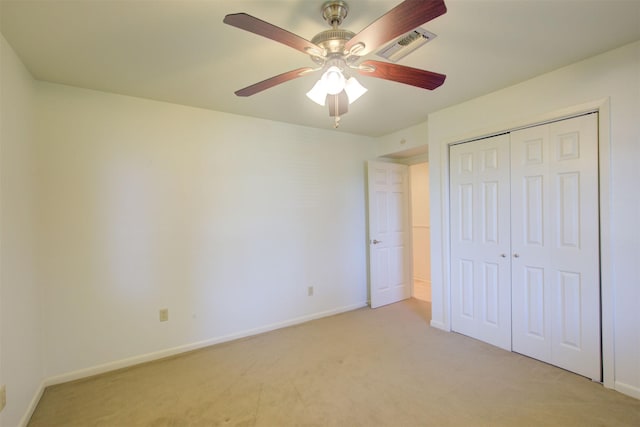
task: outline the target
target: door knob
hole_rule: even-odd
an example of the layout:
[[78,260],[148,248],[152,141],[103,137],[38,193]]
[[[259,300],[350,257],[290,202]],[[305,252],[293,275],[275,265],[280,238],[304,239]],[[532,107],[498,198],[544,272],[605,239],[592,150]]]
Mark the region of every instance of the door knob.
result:
[[506,258],[506,254],[503,253],[499,255],[501,256],[499,257]]
[[379,241],[375,239],[371,241],[373,242],[371,243],[375,244],[382,243],[382,241]]
[[518,253],[514,253],[513,257],[514,255],[514,258],[519,258],[519,254]]

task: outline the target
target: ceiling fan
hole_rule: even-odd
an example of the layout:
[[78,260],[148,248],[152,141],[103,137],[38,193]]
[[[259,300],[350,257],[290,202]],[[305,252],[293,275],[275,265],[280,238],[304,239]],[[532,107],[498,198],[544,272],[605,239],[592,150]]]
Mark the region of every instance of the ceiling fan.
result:
[[394,39],[445,13],[446,7],[443,0],[405,0],[365,28],[357,34],[339,27],[349,11],[347,3],[340,0],[332,0],[324,3],[321,9],[323,18],[332,27],[315,35],[310,41],[274,25],[244,13],[227,14],[222,22],[284,44],[310,56],[313,62],[317,64],[317,68],[307,67],[295,69],[251,85],[235,92],[237,96],[250,96],[275,86],[316,71],[322,71],[322,76],[307,95],[311,99],[322,106],[328,104],[330,116],[335,118],[335,128],[339,125],[340,116],[348,112],[348,105],[367,91],[351,74],[355,72],[359,74],[402,83],[425,89],[433,90],[443,84],[446,75],[390,63],[372,60],[365,60],[360,62],[361,58]]

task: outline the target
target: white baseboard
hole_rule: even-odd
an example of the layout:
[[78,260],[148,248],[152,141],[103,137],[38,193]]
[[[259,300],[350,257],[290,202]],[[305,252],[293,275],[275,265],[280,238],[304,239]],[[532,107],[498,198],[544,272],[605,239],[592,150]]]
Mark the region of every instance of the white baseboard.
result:
[[28,424],[42,396],[46,387],[44,382],[42,382],[36,391],[33,398],[28,406],[26,411],[18,425],[20,427],[27,427]]
[[119,360],[95,366],[50,377],[44,381],[44,387],[80,379],[156,360],[195,350],[213,345],[251,336],[270,331],[346,312],[365,307],[368,305],[365,301],[360,303],[312,314],[239,332],[184,345]]
[[637,399],[640,399],[640,388],[616,381],[614,389],[619,392],[628,395]]
[[430,322],[430,326],[435,328],[440,329],[447,332],[450,332],[450,329],[446,327],[444,323],[437,321],[431,320]]

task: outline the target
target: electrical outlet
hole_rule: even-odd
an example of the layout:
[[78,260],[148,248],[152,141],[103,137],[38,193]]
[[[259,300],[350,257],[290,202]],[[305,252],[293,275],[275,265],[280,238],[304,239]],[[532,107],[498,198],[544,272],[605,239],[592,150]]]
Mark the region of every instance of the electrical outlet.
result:
[[313,296],[314,292],[314,288],[313,286],[309,286],[308,289],[308,296]]
[[0,385],[0,411],[1,411],[5,408],[6,404],[6,385],[2,385],[1,387]]
[[164,308],[159,310],[159,318],[160,322],[168,321],[169,319],[169,313],[168,308]]

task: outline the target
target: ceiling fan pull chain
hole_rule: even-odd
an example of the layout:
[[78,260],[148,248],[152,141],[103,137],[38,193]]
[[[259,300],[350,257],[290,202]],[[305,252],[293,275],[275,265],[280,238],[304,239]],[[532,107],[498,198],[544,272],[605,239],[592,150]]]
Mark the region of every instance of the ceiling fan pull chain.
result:
[[336,129],[339,127],[340,117],[341,119],[340,112],[341,114],[340,107],[340,97],[336,95],[333,95],[331,100],[334,104],[334,129]]

